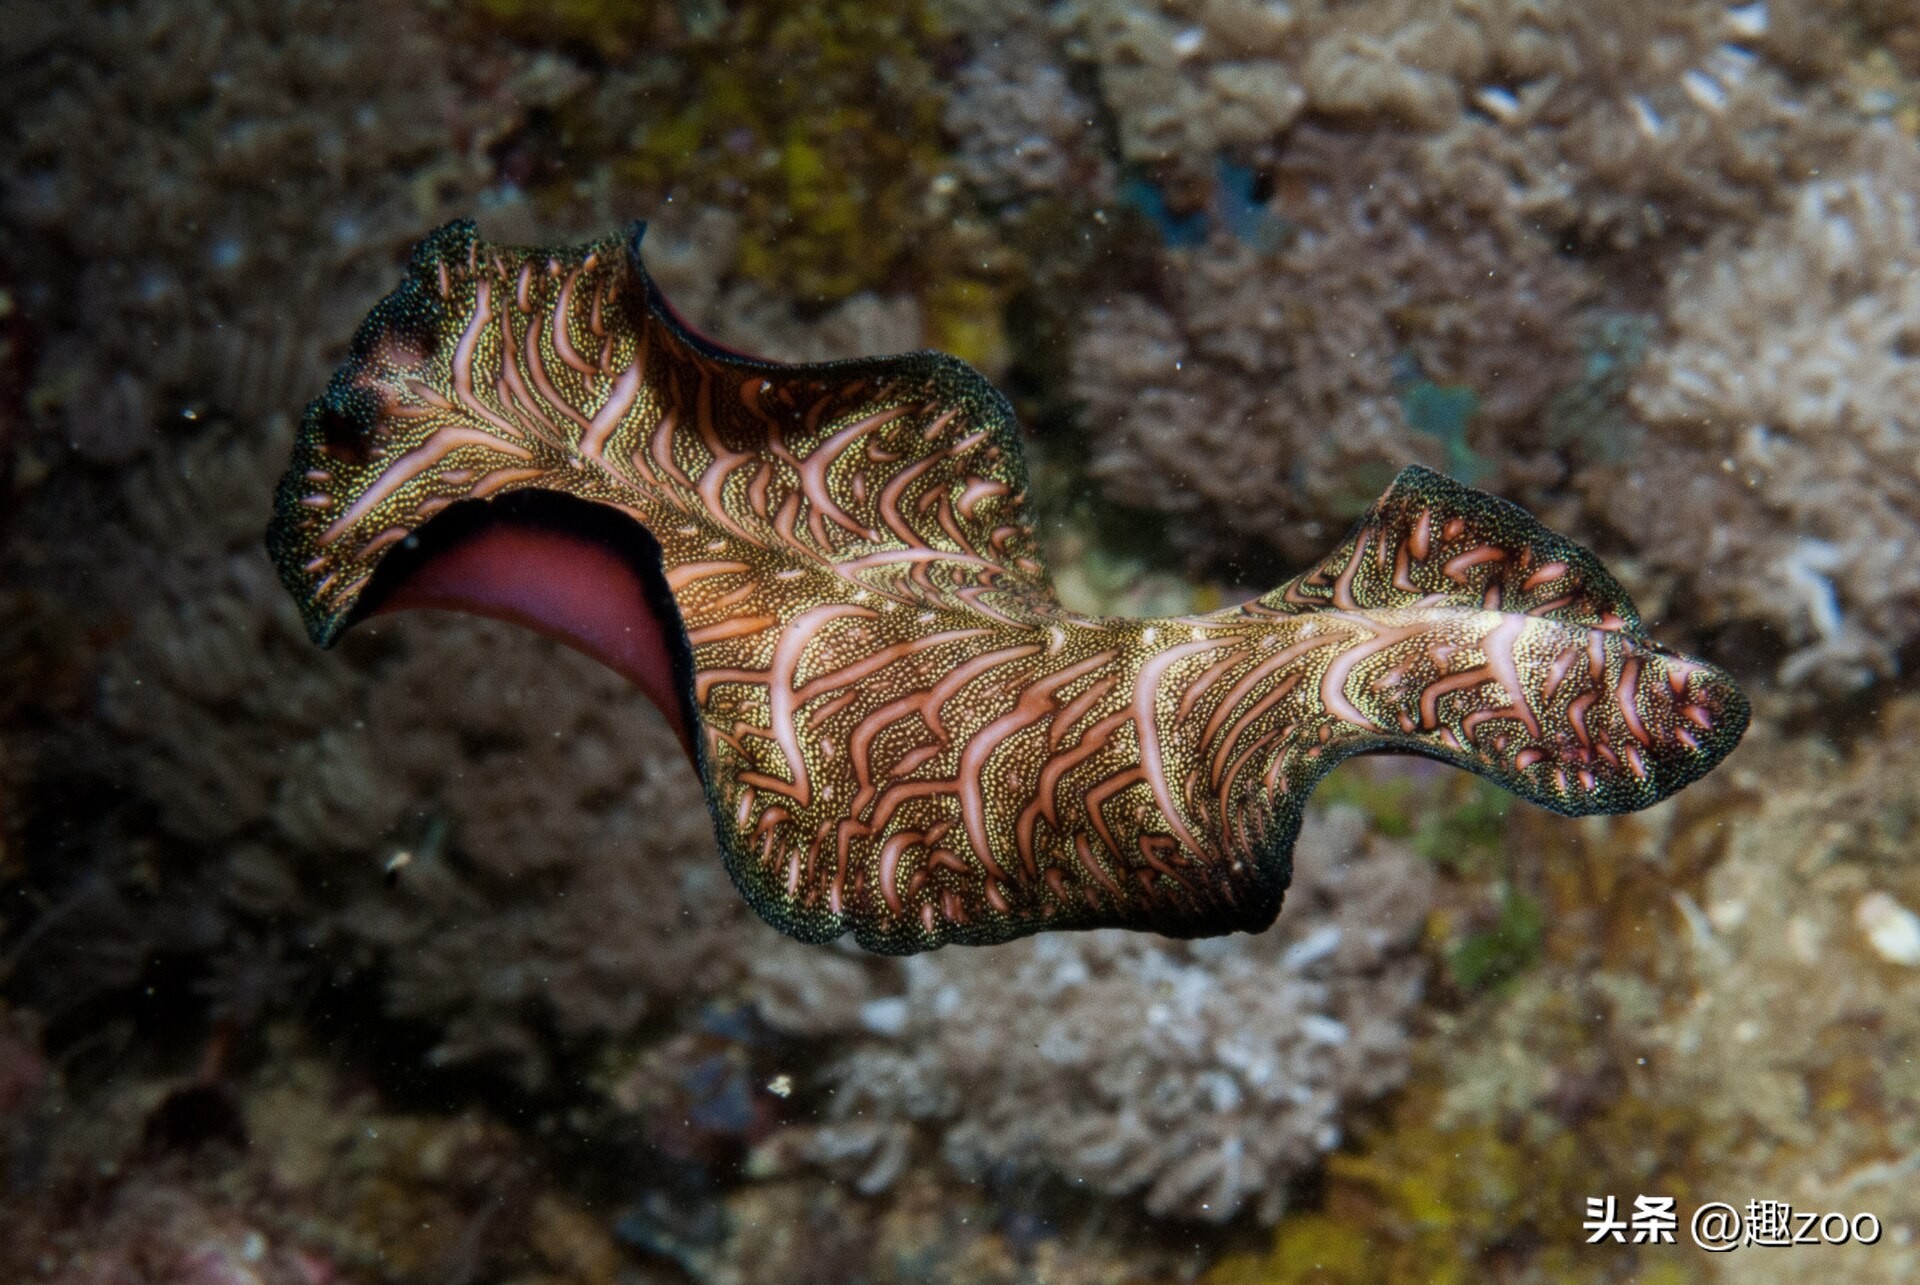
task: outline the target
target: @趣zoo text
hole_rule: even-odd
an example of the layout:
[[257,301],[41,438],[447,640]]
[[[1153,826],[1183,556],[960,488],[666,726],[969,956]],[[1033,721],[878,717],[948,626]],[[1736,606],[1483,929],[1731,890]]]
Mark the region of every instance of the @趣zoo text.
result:
[[[1686,1222],[1686,1234],[1700,1249],[1722,1253],[1742,1247],[1778,1248],[1815,1245],[1876,1244],[1883,1234],[1879,1218],[1874,1213],[1798,1210],[1786,1201],[1759,1199],[1738,1206],[1724,1201],[1706,1201],[1693,1210]],[[1614,1196],[1588,1197],[1582,1227],[1588,1244],[1672,1244],[1678,1241],[1682,1221],[1674,1197],[1637,1195],[1627,1207]]]

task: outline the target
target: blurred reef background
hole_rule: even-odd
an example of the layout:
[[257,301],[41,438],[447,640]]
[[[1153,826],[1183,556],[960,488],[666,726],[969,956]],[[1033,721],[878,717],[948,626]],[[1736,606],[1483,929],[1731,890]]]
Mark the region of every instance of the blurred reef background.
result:
[[[74,0],[0,0],[0,1155],[0,1277],[75,1285],[338,1283],[1636,1281],[1920,1278],[1920,298],[1920,5],[1911,0],[787,0]],[[1190,943],[1100,932],[898,960],[791,943],[752,917],[726,883],[694,779],[661,718],[615,677],[539,638],[473,619],[401,617],[313,650],[260,549],[269,496],[296,418],[424,231],[468,213],[496,240],[585,239],[646,216],[650,264],[682,312],[733,346],[795,360],[938,346],[980,365],[1020,406],[1061,588],[1077,607],[1135,614],[1214,606],[1270,587],[1320,553],[1409,460],[1509,496],[1603,555],[1665,638],[1732,668],[1756,699],[1756,727],[1725,769],[1635,818],[1563,821],[1419,762],[1356,761],[1320,791],[1282,920],[1266,935]],[[1581,1243],[1587,1196],[1874,1212],[1879,1246],[1737,1251]]]

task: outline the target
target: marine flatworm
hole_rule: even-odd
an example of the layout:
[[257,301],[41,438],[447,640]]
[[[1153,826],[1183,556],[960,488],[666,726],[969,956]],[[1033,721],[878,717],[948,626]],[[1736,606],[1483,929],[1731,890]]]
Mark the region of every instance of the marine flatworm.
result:
[[566,250],[498,248],[456,222],[421,243],[406,279],[360,326],[347,362],[304,415],[267,544],[316,641],[329,645],[357,618],[403,606],[459,607],[540,627],[633,677],[668,714],[701,775],[724,861],[748,902],[779,929],[818,942],[852,931],[863,946],[893,953],[1109,924],[1186,936],[1265,928],[1280,909],[1305,796],[1337,762],[1367,750],[1423,754],[1478,772],[1528,801],[1568,814],[1633,810],[1664,798],[1724,758],[1746,728],[1748,703],[1724,672],[1650,642],[1626,594],[1590,554],[1509,503],[1409,467],[1321,565],[1246,606],[1174,619],[1083,618],[1058,604],[1028,519],[1022,451],[1010,405],[977,371],[937,352],[798,366],[725,350],[679,321],[642,267],[639,235]]

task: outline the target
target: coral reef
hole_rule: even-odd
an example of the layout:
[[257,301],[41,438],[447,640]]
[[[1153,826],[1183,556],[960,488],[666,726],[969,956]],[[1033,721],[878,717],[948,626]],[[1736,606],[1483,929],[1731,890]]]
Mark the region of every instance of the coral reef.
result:
[[[1118,502],[1176,513],[1179,550],[1213,567],[1244,562],[1250,537],[1295,559],[1342,522],[1389,461],[1415,457],[1552,513],[1579,493],[1593,515],[1679,589],[1668,605],[1695,631],[1757,626],[1779,632],[1785,679],[1845,688],[1888,675],[1914,632],[1911,585],[1897,563],[1911,505],[1860,424],[1879,417],[1885,449],[1899,451],[1898,414],[1795,395],[1781,381],[1817,386],[1840,361],[1861,388],[1897,388],[1905,360],[1895,339],[1913,315],[1899,284],[1910,246],[1895,210],[1914,182],[1898,120],[1900,73],[1871,72],[1891,88],[1838,90],[1818,78],[1855,76],[1862,54],[1809,7],[1643,4],[1428,7],[1383,3],[1269,8],[1267,26],[1235,20],[1232,4],[1082,5],[1063,10],[1063,55],[1094,65],[1125,156],[1165,181],[1145,204],[1165,239],[1156,280],[1097,297],[1086,311],[1071,370],[1095,473]],[[1297,95],[1295,127],[1241,140],[1199,87],[1228,54],[1254,58]],[[1253,162],[1275,246],[1235,230],[1208,164],[1223,152]],[[1890,212],[1854,246],[1834,229],[1848,217],[1871,224],[1875,200]],[[1707,548],[1720,574],[1702,577],[1677,564]],[[1830,451],[1797,444],[1838,432],[1857,444]],[[1735,386],[1755,363],[1778,366],[1778,376]],[[1636,380],[1633,367],[1669,331]]]
[[1300,838],[1295,882],[1280,926],[1260,936],[1184,944],[1107,932],[1049,937],[989,952],[946,952],[905,961],[885,980],[846,956],[781,950],[754,969],[764,1015],[778,1030],[837,1040],[824,1123],[791,1129],[762,1148],[763,1168],[802,1158],[829,1163],[869,1192],[889,1188],[930,1129],[946,1162],[969,1180],[1038,1168],[1065,1182],[1113,1195],[1139,1194],[1151,1213],[1220,1223],[1250,1205],[1268,1222],[1284,1211],[1290,1182],[1342,1140],[1341,1112],[1397,1085],[1407,1069],[1406,1021],[1420,994],[1424,965],[1408,950],[1424,928],[1432,874],[1412,853],[1369,838],[1363,816],[1350,807],[1319,816]]
[[1306,97],[1296,68],[1280,55],[1296,47],[1301,18],[1293,6],[1248,0],[1212,0],[1203,4],[1141,5],[1119,0],[1075,0],[1056,7],[1054,22],[1069,34],[1068,51],[1096,67],[1103,101],[1116,116],[1121,157],[1135,163],[1191,163],[1226,148],[1266,143],[1298,118]]
[[944,129],[956,140],[955,158],[961,175],[986,201],[1008,205],[1067,192],[1097,199],[1114,185],[1114,168],[1100,147],[1095,105],[1076,92],[1065,69],[1050,59],[1051,50],[1041,35],[1028,24],[982,44],[957,76],[943,118]]
[[[593,0],[331,5],[311,0],[0,0],[0,985],[1,1277],[315,1281],[1194,1280],[1231,1247],[1214,1280],[1804,1278],[1808,1268],[1870,1282],[1915,1276],[1915,817],[1912,407],[1920,14],[1897,2],[1133,0],[611,4]],[[390,622],[332,654],[306,647],[257,547],[264,495],[300,408],[423,229],[466,212],[501,240],[563,239],[648,216],[650,262],[689,318],[745,349],[804,360],[937,344],[1001,372],[1039,440],[1061,590],[1087,611],[1209,610],[1238,582],[1314,554],[1409,459],[1470,476],[1601,542],[1642,603],[1761,679],[1761,719],[1728,773],[1649,815],[1570,828],[1361,762],[1335,773],[1301,857],[1302,890],[1269,937],[1194,944],[1080,937],[902,962],[791,946],[738,911],[669,732],[631,693],[551,644],[474,622]],[[1882,1244],[1807,1252],[1580,1245],[1584,1197],[1642,1192],[1878,1213]]]
[[168,552],[164,594],[133,619],[128,638],[106,661],[102,718],[130,759],[163,833],[192,844],[225,869],[222,901],[247,922],[294,924],[341,962],[380,963],[392,1013],[442,1022],[441,1060],[493,1059],[532,1084],[546,1073],[539,1030],[570,1036],[629,1029],[660,1002],[725,987],[736,957],[723,947],[739,916],[716,861],[700,795],[665,724],[622,680],[547,642],[488,622],[463,622],[446,631],[387,624],[358,654],[316,654],[258,558],[248,498],[257,496],[274,444],[206,433],[176,468],[155,464],[130,482],[130,538]]
[[[1908,1176],[1920,1154],[1920,1107],[1908,1051],[1920,1037],[1913,1001],[1920,973],[1886,924],[1911,917],[1920,889],[1911,854],[1916,822],[1914,696],[1895,697],[1846,748],[1782,731],[1778,702],[1732,771],[1686,799],[1631,819],[1594,820],[1574,842],[1547,834],[1537,818],[1518,810],[1497,827],[1503,849],[1538,855],[1514,873],[1544,906],[1537,959],[1505,984],[1436,1017],[1436,1035],[1416,1052],[1412,1087],[1330,1161],[1320,1207],[1280,1224],[1270,1254],[1229,1257],[1208,1279],[1218,1285],[1380,1279],[1795,1279],[1805,1266],[1750,1247],[1723,1258],[1687,1246],[1684,1218],[1705,1201],[1783,1200],[1799,1211],[1871,1212],[1884,1229],[1877,1245],[1821,1246],[1832,1271],[1851,1279],[1894,1282],[1912,1274],[1919,1217]],[[1682,1217],[1680,1246],[1583,1245],[1585,1199],[1611,1193],[1628,1207],[1636,1194],[1675,1196]],[[1435,918],[1454,916],[1449,889]]]
[[490,178],[486,150],[517,118],[519,93],[537,103],[538,87],[495,59],[500,93],[479,92],[459,77],[474,65],[453,55],[414,7],[382,2],[350,11],[324,3],[235,3],[201,15],[164,0],[54,9],[25,0],[0,14],[9,33],[4,78],[8,271],[42,348],[33,393],[42,451],[71,449],[90,460],[114,464],[146,452],[167,423],[214,408],[252,419],[298,404],[315,384],[369,293],[422,223],[467,205]]
[[[1633,407],[1647,424],[1642,446],[1627,461],[1582,476],[1590,497],[1621,529],[1639,532],[1649,555],[1682,577],[1706,619],[1758,621],[1772,628],[1790,651],[1779,673],[1788,686],[1807,678],[1844,691],[1895,672],[1899,652],[1920,632],[1920,567],[1907,552],[1920,536],[1920,489],[1912,482],[1920,383],[1920,145],[1888,131],[1863,139],[1851,157],[1789,194],[1790,206],[1750,231],[1720,237],[1678,272],[1668,286],[1668,338],[1647,360],[1633,387]],[[1669,558],[1683,544],[1707,555],[1692,567]]]
[[[216,1087],[184,1087],[135,1056],[110,1077],[67,1070],[44,1080],[11,1112],[4,1146],[10,1172],[23,1181],[7,1203],[0,1266],[7,1278],[87,1285],[153,1280],[186,1285],[341,1285],[504,1278],[581,1285],[660,1280],[628,1266],[609,1228],[531,1164],[516,1132],[483,1110],[411,1113],[384,1107],[360,1074],[329,1063],[289,1027],[276,1025],[264,1037],[273,1055],[254,1072]],[[221,1132],[178,1125],[218,1115],[230,1122]]]
[[[560,172],[575,180],[567,157],[582,152],[607,161],[595,183],[617,185],[630,202],[645,193],[649,207],[665,199],[738,211],[753,233],[742,245],[742,273],[788,298],[819,306],[916,276],[953,241],[934,179],[942,160],[939,124],[944,105],[933,58],[946,33],[925,3],[879,4],[842,0],[717,5],[624,5],[521,0],[480,0],[468,6],[528,44],[561,50],[583,43],[600,43],[603,66],[553,105],[545,123],[515,139],[513,167],[539,192]],[[541,196],[556,205],[599,203],[598,226],[631,216],[631,208],[608,207],[606,188],[568,182]]]
[[1067,54],[1094,68],[1125,159],[1195,175],[1221,150],[1274,154],[1285,128],[1301,117],[1368,129],[1387,123],[1431,149],[1425,179],[1440,190],[1499,192],[1510,205],[1509,215],[1597,245],[1617,247],[1705,231],[1763,208],[1773,188],[1815,166],[1833,125],[1818,112],[1822,97],[1794,83],[1814,53],[1835,43],[1816,16],[1701,0],[1676,6],[1626,0],[1601,6],[1573,4],[1428,6],[1401,0],[1354,4],[1273,4],[1242,0],[1080,0],[1055,12]]
[[[1436,198],[1406,172],[1412,145],[1396,139],[1338,134],[1302,127],[1274,171],[1273,211],[1285,222],[1285,244],[1267,253],[1222,231],[1196,250],[1174,252],[1159,294],[1125,293],[1092,308],[1074,350],[1073,387],[1084,402],[1094,472],[1119,501],[1208,517],[1206,524],[1179,524],[1189,543],[1262,538],[1299,562],[1351,520],[1403,460],[1417,459],[1497,488],[1539,473],[1540,443],[1523,444],[1551,396],[1578,376],[1575,312],[1594,288],[1589,274],[1532,235],[1512,234]],[[1447,390],[1466,400],[1449,407]]]

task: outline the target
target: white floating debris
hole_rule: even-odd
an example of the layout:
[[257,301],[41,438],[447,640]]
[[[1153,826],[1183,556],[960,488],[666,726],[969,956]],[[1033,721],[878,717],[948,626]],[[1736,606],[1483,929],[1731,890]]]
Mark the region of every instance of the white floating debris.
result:
[[1883,891],[1865,895],[1856,906],[1854,919],[1876,953],[1889,962],[1909,967],[1920,966],[1920,917]]
[[1643,134],[1650,138],[1658,137],[1664,129],[1664,121],[1644,96],[1635,95],[1627,99],[1627,106],[1634,116],[1637,124]]
[[1206,1094],[1213,1113],[1219,1115],[1226,1115],[1238,1110],[1243,1103],[1243,1094],[1233,1076],[1218,1072],[1203,1072],[1197,1079],[1196,1087]]
[[784,1099],[791,1095],[793,1088],[792,1077],[784,1072],[773,1077],[766,1086],[767,1090],[774,1095]]
[[1672,900],[1686,923],[1696,948],[1711,950],[1718,945],[1710,918],[1690,895],[1683,891],[1673,894]]
[[1689,97],[1704,109],[1717,113],[1725,109],[1727,102],[1727,95],[1724,88],[1709,75],[1696,69],[1689,69],[1681,75],[1681,85]]
[[865,1029],[874,1034],[886,1036],[898,1036],[904,1033],[908,1025],[910,1013],[906,997],[886,997],[868,1001],[860,1007],[860,1023]]
[[1520,110],[1519,99],[1510,91],[1500,86],[1486,86],[1477,91],[1473,100],[1476,105],[1500,123],[1509,123],[1518,117]]
[[1727,15],[1729,26],[1735,34],[1743,38],[1755,38],[1765,34],[1768,29],[1768,8],[1765,0],[1757,0],[1753,3],[1730,9]]
[[1757,55],[1742,47],[1729,44],[1721,44],[1706,58],[1706,69],[1719,79],[1722,84],[1730,88],[1744,80],[1753,70],[1759,61]]
[[1173,36],[1171,44],[1174,53],[1181,58],[1189,58],[1198,52],[1204,43],[1207,34],[1204,28],[1196,26],[1182,30]]
[[1820,962],[1824,933],[1819,924],[1804,915],[1794,915],[1789,919],[1785,929],[1786,944],[1793,955],[1803,963],[1811,965]]
[[1747,904],[1743,900],[1730,898],[1717,901],[1706,908],[1706,915],[1712,927],[1721,932],[1728,932],[1737,928],[1745,922],[1749,912]]
[[1346,1025],[1336,1019],[1320,1014],[1306,1014],[1300,1020],[1300,1031],[1305,1038],[1311,1041],[1332,1046],[1344,1045],[1349,1040],[1349,1031]]

